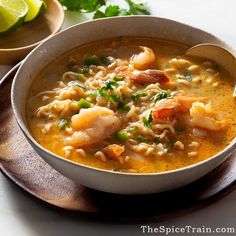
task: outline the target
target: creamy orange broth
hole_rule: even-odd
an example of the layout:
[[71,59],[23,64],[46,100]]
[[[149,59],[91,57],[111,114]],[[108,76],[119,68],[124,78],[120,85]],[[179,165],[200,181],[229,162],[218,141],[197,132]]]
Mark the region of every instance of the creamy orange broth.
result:
[[[236,135],[236,102],[232,95],[235,82],[222,69],[202,60],[190,60],[191,65],[201,66],[196,72],[188,72],[187,68],[177,68],[168,61],[184,54],[188,46],[168,41],[164,41],[144,38],[119,38],[116,39],[98,42],[77,48],[57,58],[42,70],[33,83],[29,93],[26,108],[28,123],[31,133],[38,143],[47,149],[67,159],[90,166],[109,170],[139,173],[160,172],[172,170],[193,164],[206,159],[217,153],[226,147]],[[70,120],[73,115],[80,112],[79,109],[66,116],[68,122],[67,127],[62,129],[58,126],[60,119],[64,118],[59,116],[49,118],[50,114],[37,115],[38,109],[43,106],[47,105],[55,99],[55,95],[51,93],[40,95],[39,93],[47,91],[52,91],[59,86],[57,81],[61,81],[63,73],[69,71],[68,64],[72,57],[79,67],[86,56],[95,55],[105,55],[130,62],[131,55],[140,53],[139,46],[144,46],[152,49],[156,56],[155,61],[150,64],[146,69],[154,69],[165,70],[168,76],[174,84],[170,89],[173,93],[183,90],[184,96],[195,97],[204,97],[208,99],[206,103],[210,101],[215,114],[216,120],[224,120],[225,127],[217,131],[208,130],[200,127],[200,131],[205,132],[204,137],[194,134],[192,126],[182,127],[175,126],[176,130],[174,134],[167,133],[167,141],[160,141],[165,146],[174,136],[174,141],[180,141],[184,146],[183,150],[173,144],[169,143],[172,147],[160,155],[152,152],[150,155],[144,155],[142,151],[138,152],[130,149],[127,143],[116,138],[115,134],[138,120],[121,120],[127,115],[128,111],[121,111],[116,108],[111,107],[118,115],[121,122],[120,128],[104,140],[100,140],[96,143],[80,147],[76,144],[72,145],[66,143],[65,139],[71,136],[71,125]],[[120,158],[112,158],[106,155],[104,160],[100,155],[93,156],[95,153],[101,151],[109,144],[117,144],[124,147],[125,151],[120,156]],[[136,143],[134,145],[138,147],[141,143],[146,143],[151,146],[154,141],[136,141],[138,134],[131,134]],[[145,89],[148,85],[137,84],[133,93]],[[135,101],[135,107],[141,107],[143,103],[146,104],[150,101],[139,101]],[[112,73],[116,67],[110,69],[103,65],[107,73]],[[77,101],[81,97],[76,95],[70,100]],[[189,77],[190,75],[191,82],[186,81],[183,75]],[[78,149],[85,150],[86,155],[82,155]],[[175,72],[166,70],[166,69],[174,68]],[[96,74],[104,68],[96,69]],[[88,101],[94,106],[95,102]],[[196,142],[194,147],[192,142]],[[109,106],[105,104],[104,107]]]

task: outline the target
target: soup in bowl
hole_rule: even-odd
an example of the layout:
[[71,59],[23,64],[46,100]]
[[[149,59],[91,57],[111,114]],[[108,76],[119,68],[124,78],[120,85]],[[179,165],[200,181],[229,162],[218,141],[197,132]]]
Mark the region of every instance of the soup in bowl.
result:
[[[135,19],[155,23],[159,22],[162,28],[165,24],[186,28],[188,33],[200,32],[195,41],[202,42],[209,36],[209,42],[217,42],[216,38],[202,31],[174,22],[152,17],[129,17],[123,18],[95,21],[73,27],[61,33],[39,46],[25,61],[15,79],[13,86],[13,107],[17,115],[21,106],[21,117],[16,116],[27,138],[39,154],[50,164],[65,175],[93,188],[105,191],[119,193],[148,193],[169,190],[189,183],[207,173],[221,163],[233,150],[233,140],[236,135],[236,102],[233,96],[235,82],[228,72],[212,61],[201,58],[188,58],[183,54],[192,45],[187,36],[181,39],[170,37],[173,33],[169,27],[170,36],[162,35],[154,38],[146,29],[142,34],[136,35],[144,25],[136,26],[136,31],[130,33],[117,24],[121,35],[110,34],[108,38],[103,38],[95,27],[126,20],[131,25]],[[97,40],[88,40],[76,43],[73,48],[68,48],[61,51],[59,39],[67,40],[70,33],[77,32],[80,41],[89,36],[87,32],[82,33],[81,28],[86,25],[93,28],[98,35]],[[23,81],[22,74],[28,66],[35,67],[42,54],[47,58],[43,65],[39,65],[36,72],[28,72]],[[26,89],[26,95],[19,94],[20,87]],[[19,106],[19,95],[22,99]],[[53,44],[53,40],[57,40],[57,44]],[[23,83],[19,84],[20,79]]]

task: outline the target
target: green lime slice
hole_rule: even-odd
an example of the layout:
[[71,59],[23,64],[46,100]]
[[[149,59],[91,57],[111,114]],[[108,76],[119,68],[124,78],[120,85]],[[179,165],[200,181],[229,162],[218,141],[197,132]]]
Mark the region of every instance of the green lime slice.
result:
[[24,0],[0,0],[0,36],[4,35],[15,30],[23,23],[28,11],[28,7]]
[[36,17],[44,12],[45,12],[46,8],[46,5],[44,1],[40,0],[25,0],[25,1],[28,5],[29,11],[28,9],[28,13],[25,19],[25,22],[27,22],[31,21],[36,18]]

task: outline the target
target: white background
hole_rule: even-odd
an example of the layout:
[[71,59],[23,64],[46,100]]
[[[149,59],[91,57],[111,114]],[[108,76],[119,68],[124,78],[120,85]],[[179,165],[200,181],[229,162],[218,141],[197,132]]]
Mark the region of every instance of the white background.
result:
[[[140,224],[118,224],[118,222],[110,223],[103,223],[78,215],[73,217],[51,209],[30,197],[9,181],[0,172],[0,236],[65,236],[89,235],[103,236],[110,235],[114,236],[119,235],[141,235]],[[236,49],[236,0],[147,0],[153,14],[159,16],[177,20],[206,30],[214,34],[229,43],[232,47]],[[169,219],[164,221],[160,221],[150,225],[180,226],[185,225],[213,227],[236,227],[236,190],[217,202],[203,209],[182,216]],[[77,13],[69,14],[67,12],[64,28],[85,18],[82,16],[78,16]],[[2,74],[7,67],[0,66],[0,75]],[[113,2],[122,2],[121,0]],[[173,201],[175,200],[173,195]]]

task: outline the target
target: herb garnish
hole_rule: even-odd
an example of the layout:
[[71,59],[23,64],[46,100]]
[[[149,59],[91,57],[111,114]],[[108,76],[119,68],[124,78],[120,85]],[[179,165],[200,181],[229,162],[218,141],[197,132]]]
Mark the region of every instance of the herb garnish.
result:
[[118,109],[121,109],[125,111],[129,111],[131,108],[129,105],[122,101],[119,101],[118,104]]
[[68,9],[66,10],[75,11],[79,11],[85,13],[96,11],[98,8],[106,4],[106,0],[59,0],[60,3]]
[[121,8],[117,5],[110,5],[107,7],[106,7],[105,11],[100,10],[100,9],[96,11],[95,16],[94,14],[94,19],[99,18],[110,17],[117,16],[136,15],[150,15],[150,12],[145,4],[141,3],[135,3],[134,1],[130,0],[125,0],[129,6],[129,10]]
[[141,3],[135,3],[134,1],[130,0],[126,0],[127,4],[128,3],[130,10],[129,9],[129,14],[134,15],[150,15],[150,11],[149,11],[147,6],[145,4]]
[[87,57],[84,59],[84,64],[87,66],[96,65],[94,66],[103,65],[109,65],[111,63],[111,59],[110,59],[111,57],[103,55],[99,57],[96,55],[92,55]]
[[103,90],[99,90],[99,94],[103,97],[110,101],[118,101],[119,99],[116,95],[112,94],[105,93]]
[[84,63],[86,66],[95,65],[96,65],[96,66],[101,64],[100,60],[99,59],[96,55],[93,55],[89,56],[84,59]]
[[75,58],[71,57],[69,57],[69,60],[67,66],[71,72],[73,72],[81,74],[85,74],[89,72],[89,67],[86,65],[80,65],[79,67],[77,60]]
[[81,88],[85,90],[87,90],[87,88],[79,83],[77,82],[73,84],[73,85]]
[[104,90],[113,90],[112,86],[116,88],[117,88],[121,85],[120,84],[114,81],[106,81],[105,84],[104,88],[106,89]]
[[136,140],[140,142],[144,142],[148,140],[147,139],[145,136],[139,135],[136,137]]
[[65,129],[69,122],[67,119],[62,119],[60,120],[58,125],[60,129]]
[[[106,4],[107,0],[59,0],[61,4],[67,8],[67,10],[75,11],[79,11],[83,13],[94,12],[95,12],[93,18],[100,18],[117,16],[134,15],[150,15],[150,12],[146,4],[140,3],[136,3],[132,0],[125,0],[128,5],[128,9],[121,8],[117,5],[111,5],[107,6]],[[105,7],[105,9],[104,10],[100,7]]]
[[167,90],[164,92],[157,93],[154,97],[153,95],[153,98],[155,102],[160,100],[163,99],[170,97],[171,97],[171,90],[167,89],[169,90]]
[[131,127],[128,131],[128,132],[133,134],[137,132],[138,128],[137,130],[137,127]]
[[149,117],[143,117],[143,122],[145,127],[150,128],[152,127],[152,119],[153,121],[152,114],[152,110],[149,115],[147,116]]
[[101,64],[108,66],[106,65],[109,65],[111,62],[111,57],[109,56],[102,55],[101,57],[100,55],[100,59],[99,57]]
[[113,80],[117,82],[118,81],[123,81],[124,79],[124,77],[122,76],[118,76],[118,75],[114,77]]
[[139,91],[137,92],[132,95],[131,94],[131,99],[135,101],[139,99],[140,97],[144,97],[148,95],[147,92],[143,91]]
[[119,101],[119,97],[115,95],[110,93],[110,92],[115,89],[112,87],[118,88],[120,86],[117,82],[113,81],[106,81],[105,84],[105,86],[99,89],[99,95],[105,98],[110,101]]
[[99,10],[96,11],[93,18],[95,19],[100,18],[111,17],[120,15],[121,11],[120,7],[117,5],[108,5],[110,6],[106,7],[105,11]]
[[186,72],[185,75],[186,80],[189,82],[193,81],[192,80],[192,78],[190,74],[190,73]]

